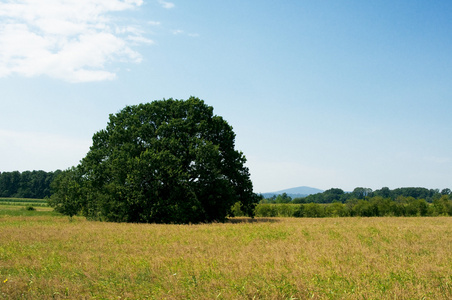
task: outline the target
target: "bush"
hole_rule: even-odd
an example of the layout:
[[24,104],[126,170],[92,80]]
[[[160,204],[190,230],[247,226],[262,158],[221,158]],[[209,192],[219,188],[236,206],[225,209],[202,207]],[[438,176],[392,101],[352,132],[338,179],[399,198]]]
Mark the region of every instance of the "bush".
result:
[[272,204],[258,204],[256,207],[255,211],[255,215],[258,217],[275,217],[277,216],[277,212],[276,205]]
[[325,206],[325,215],[329,217],[344,217],[349,215],[349,213],[347,210],[345,205],[339,202],[335,202]]
[[242,206],[241,202],[237,202],[232,206],[231,211],[231,216],[236,217],[240,217],[245,215],[242,210]]

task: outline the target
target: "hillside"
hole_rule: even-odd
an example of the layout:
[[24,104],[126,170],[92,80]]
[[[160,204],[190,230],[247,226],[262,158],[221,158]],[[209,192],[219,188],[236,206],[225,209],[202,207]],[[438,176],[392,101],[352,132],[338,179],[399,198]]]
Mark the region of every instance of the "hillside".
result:
[[275,195],[279,195],[285,193],[289,196],[293,198],[301,197],[305,197],[312,194],[315,194],[324,192],[325,191],[319,189],[305,186],[301,186],[299,187],[291,188],[283,190],[272,192],[263,193],[261,194],[265,197],[263,198],[269,198]]

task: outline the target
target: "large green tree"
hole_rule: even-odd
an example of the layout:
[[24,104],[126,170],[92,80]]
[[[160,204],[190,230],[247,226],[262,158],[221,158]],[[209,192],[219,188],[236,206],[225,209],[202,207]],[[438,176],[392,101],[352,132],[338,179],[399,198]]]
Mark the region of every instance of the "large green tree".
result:
[[[77,168],[79,179],[71,181],[79,184],[84,196],[77,194],[80,210],[87,218],[123,222],[188,223],[223,221],[227,216],[232,214],[231,208],[236,202],[240,202],[242,211],[246,214],[252,216],[258,199],[253,190],[248,169],[244,165],[246,160],[243,154],[235,149],[235,135],[230,125],[222,118],[213,114],[213,109],[198,98],[192,97],[185,101],[170,99],[126,107],[118,113],[111,115],[106,129],[97,132],[93,137],[93,146]],[[70,193],[61,193],[70,197]]]

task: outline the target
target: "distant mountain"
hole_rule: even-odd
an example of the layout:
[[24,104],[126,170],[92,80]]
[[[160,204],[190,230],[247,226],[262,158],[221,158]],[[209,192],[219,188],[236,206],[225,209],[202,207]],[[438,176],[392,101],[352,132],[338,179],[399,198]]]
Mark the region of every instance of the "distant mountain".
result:
[[302,186],[300,187],[291,188],[274,192],[263,193],[261,194],[265,197],[263,198],[269,198],[275,195],[279,195],[285,193],[289,196],[293,198],[301,197],[305,197],[312,194],[315,194],[324,192],[325,191],[319,189],[305,186]]

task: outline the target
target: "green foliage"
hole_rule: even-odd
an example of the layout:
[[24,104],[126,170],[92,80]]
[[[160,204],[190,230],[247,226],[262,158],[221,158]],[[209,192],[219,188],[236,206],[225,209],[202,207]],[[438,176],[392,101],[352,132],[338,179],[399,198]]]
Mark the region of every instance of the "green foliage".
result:
[[380,196],[370,197],[363,199],[352,198],[345,203],[337,202],[326,204],[313,203],[291,204],[274,204],[262,203],[257,205],[256,210],[256,216],[261,217],[306,217],[310,218],[333,217],[345,217],[349,216],[370,217],[397,216],[452,216],[452,199],[450,195],[443,195],[430,204],[424,199],[417,199],[410,197],[399,196],[396,201],[389,198],[384,198]]
[[291,197],[286,194],[288,193],[284,193],[282,194],[277,196],[275,200],[275,203],[289,203],[293,200],[292,199]]
[[353,198],[359,199],[363,199],[368,196],[372,194],[372,189],[360,187],[356,187],[351,194]]
[[277,209],[278,205],[266,204],[259,204],[258,206],[257,204],[255,211],[255,215],[259,217],[276,217],[277,215]]
[[[440,191],[437,189],[429,189],[418,187],[411,187],[399,188],[392,190],[386,187],[373,191],[370,188],[358,187],[351,192],[345,192],[341,189],[337,188],[332,188],[321,193],[314,194],[301,198],[296,198],[289,202],[284,202],[287,203],[327,203],[340,202],[345,203],[348,201],[353,199],[364,200],[377,196],[390,199],[394,201],[400,197],[411,197],[415,199],[423,199],[430,203],[444,195],[449,196],[452,194],[450,189],[446,188]],[[284,195],[274,196],[264,200],[260,203],[284,203],[276,199],[281,199]]]
[[325,211],[325,207],[326,206],[315,203],[310,203],[302,205],[304,206],[303,213],[303,217],[315,218],[320,217],[324,217],[326,216]]
[[452,202],[450,199],[447,195],[442,195],[440,199],[435,199],[433,202],[433,214],[436,215],[444,215],[442,216],[452,215]]
[[339,202],[334,202],[330,204],[325,206],[325,216],[336,217],[344,217],[349,216],[349,211],[348,211],[346,206],[343,204]]
[[342,189],[336,188],[332,188],[322,193],[314,194],[308,196],[304,198],[297,198],[295,203],[326,203],[341,202],[345,202],[347,198],[350,194],[345,193]]
[[79,212],[92,219],[121,222],[180,223],[222,221],[229,215],[233,215],[232,207],[236,202],[240,202],[240,211],[249,216],[253,216],[255,205],[261,199],[253,193],[248,169],[244,166],[246,159],[242,153],[234,149],[235,135],[230,125],[222,118],[213,114],[213,108],[206,105],[202,100],[192,97],[186,101],[170,99],[132,106],[128,106],[115,115],[111,115],[107,128],[94,134],[92,147],[79,166],[65,173],[55,184],[55,194],[52,198],[51,204],[61,212],[70,215]]
[[0,198],[0,205],[17,206],[31,206],[44,207],[48,206],[47,200],[45,199],[39,199],[19,198]]
[[46,197],[50,197],[51,194],[50,185],[56,175],[57,175],[62,171],[48,172],[43,171],[25,171],[21,173],[17,171],[0,173],[0,197],[25,198],[34,198],[41,199]]
[[447,188],[446,188],[442,190],[441,191],[441,195],[451,195],[452,193],[451,189]]
[[241,217],[245,215],[242,210],[242,206],[241,202],[237,202],[232,206],[230,216],[235,217]]
[[292,201],[292,203],[297,204],[303,203],[307,203],[306,200],[306,198],[304,197],[296,197],[298,198],[294,198]]
[[259,217],[294,217],[299,206],[300,205],[292,204],[258,204],[256,207],[255,211],[255,215]]
[[82,210],[85,199],[85,195],[82,188],[82,178],[79,169],[73,167],[67,170],[60,173],[55,179],[52,183],[51,186],[54,192],[48,201],[48,204],[55,209],[55,211],[68,216],[71,217],[76,215]]

